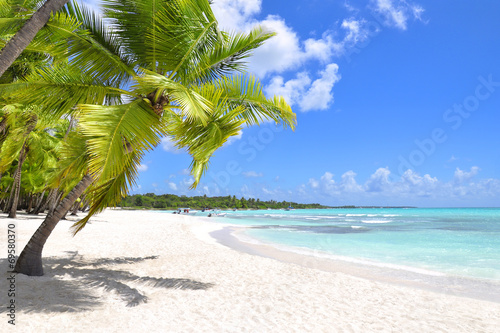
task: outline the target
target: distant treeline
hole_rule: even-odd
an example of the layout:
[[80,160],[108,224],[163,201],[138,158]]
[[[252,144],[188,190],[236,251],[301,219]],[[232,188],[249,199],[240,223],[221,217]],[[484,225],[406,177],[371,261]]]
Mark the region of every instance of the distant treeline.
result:
[[[183,195],[179,196],[171,194],[167,194],[157,195],[153,193],[148,193],[144,195],[138,194],[126,197],[121,201],[120,206],[124,208],[128,207],[133,208],[162,209],[190,208],[195,209],[211,208],[230,209],[234,208],[241,209],[268,209],[266,208],[277,209],[286,208],[290,206],[297,209],[312,208],[332,208],[318,204],[303,204],[286,201],[279,202],[274,200],[268,201],[262,201],[252,198],[246,199],[242,197],[239,199],[234,196],[220,196],[216,197],[200,196],[188,197]],[[355,206],[347,206],[344,208],[350,208]]]

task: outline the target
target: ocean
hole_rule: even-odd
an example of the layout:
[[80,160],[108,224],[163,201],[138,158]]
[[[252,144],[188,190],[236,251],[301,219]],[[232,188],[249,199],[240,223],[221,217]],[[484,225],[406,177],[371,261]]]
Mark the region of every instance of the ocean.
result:
[[212,218],[219,223],[237,225],[244,228],[244,232],[239,234],[243,241],[277,246],[288,251],[376,266],[412,271],[420,274],[453,276],[486,280],[497,283],[500,279],[500,208],[358,208],[354,209],[326,209],[235,211],[228,212],[227,216]]

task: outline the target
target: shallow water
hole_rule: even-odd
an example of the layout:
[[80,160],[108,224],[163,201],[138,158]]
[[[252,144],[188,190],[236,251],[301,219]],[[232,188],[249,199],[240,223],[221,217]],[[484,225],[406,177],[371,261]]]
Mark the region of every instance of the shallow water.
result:
[[245,211],[228,212],[225,218],[214,218],[219,223],[236,224],[247,228],[244,235],[251,240],[268,244],[279,244],[280,248],[302,253],[306,252],[313,255],[369,264],[381,267],[398,267],[402,269],[439,276],[443,274],[500,281],[500,208],[478,208],[402,209],[398,208],[384,209],[323,209],[286,211],[280,210]]

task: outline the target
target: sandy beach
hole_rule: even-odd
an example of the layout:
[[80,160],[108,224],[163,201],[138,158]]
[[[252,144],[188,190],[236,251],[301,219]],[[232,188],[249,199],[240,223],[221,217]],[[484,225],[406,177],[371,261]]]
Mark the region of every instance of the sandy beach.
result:
[[[88,226],[74,238],[69,229],[73,221],[61,221],[45,245],[44,256],[45,275],[40,277],[15,276],[16,328],[8,324],[6,302],[2,301],[1,332],[279,332],[497,332],[500,325],[500,303],[457,296],[351,275],[332,266],[328,271],[241,252],[218,243],[209,234],[221,229],[219,224],[211,223],[209,219],[145,211],[108,210],[92,218]],[[18,255],[42,220],[44,216],[35,217],[20,214],[15,221],[16,242]],[[6,255],[7,251],[7,223],[13,223],[2,214],[2,250],[0,254],[2,269],[1,288],[3,301],[9,287]]]

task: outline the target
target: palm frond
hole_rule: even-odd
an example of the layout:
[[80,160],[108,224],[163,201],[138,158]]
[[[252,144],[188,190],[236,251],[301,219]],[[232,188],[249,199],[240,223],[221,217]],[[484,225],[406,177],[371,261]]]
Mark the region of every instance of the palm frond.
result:
[[216,86],[223,91],[229,105],[233,107],[242,106],[246,109],[240,116],[246,120],[248,125],[257,125],[265,121],[271,120],[286,127],[295,128],[296,120],[296,115],[292,112],[291,108],[282,96],[275,96],[271,98],[267,98],[263,92],[263,88],[260,82],[254,76],[233,76],[231,77],[224,77],[217,81]]
[[34,104],[39,106],[46,115],[58,119],[64,114],[70,113],[74,112],[76,105],[82,103],[100,104],[109,103],[119,103],[121,100],[121,94],[129,94],[129,92],[109,85],[88,73],[81,72],[77,65],[58,64],[50,68],[41,68],[37,72],[26,77],[25,80],[20,80],[13,83],[5,84],[0,84],[0,94],[5,98],[14,101],[22,101],[26,104]]
[[95,214],[101,212],[108,207],[115,207],[128,192],[129,186],[133,186],[137,177],[137,169],[143,156],[143,152],[137,151],[133,151],[126,156],[126,160],[123,169],[116,176],[106,180],[102,183],[92,187],[88,193],[88,195],[91,199],[91,205],[88,213],[86,217],[72,225],[74,235],[84,228],[91,217]]
[[[101,80],[110,82],[111,85],[117,86],[131,79],[135,74],[132,66],[128,58],[120,51],[119,42],[114,34],[104,26],[98,15],[90,11],[85,8],[81,9],[76,5],[67,8],[67,13],[59,12],[53,16],[46,26],[47,36],[42,43],[49,43],[51,38],[53,46],[52,54],[64,54],[71,59],[71,62],[78,63],[81,70],[95,76],[99,76]],[[59,38],[55,44],[54,41],[56,37]]]
[[[98,75],[102,78],[114,82],[115,86],[119,84],[125,85],[135,74],[133,67],[133,59],[131,59],[129,54],[124,53],[121,45],[121,41],[111,28],[105,25],[100,15],[85,6],[72,1],[63,8],[63,13],[58,13],[47,26],[49,29],[56,30],[57,33],[68,39],[66,46],[68,49],[68,55],[73,61],[78,63],[82,69]],[[70,31],[66,27],[66,20],[73,19],[80,23],[79,29]]]
[[81,113],[80,124],[83,134],[88,138],[87,147],[90,157],[89,170],[94,179],[98,181],[102,179],[111,179],[120,174],[127,164],[128,159],[127,155],[132,151],[149,151],[158,144],[162,135],[165,131],[164,126],[159,120],[159,118],[144,100],[139,99],[127,104],[112,106],[88,105],[78,105]]
[[177,147],[187,149],[193,159],[191,166],[191,173],[194,178],[193,188],[197,186],[202,176],[206,170],[210,159],[214,152],[219,148],[232,136],[238,135],[245,120],[241,118],[241,114],[245,111],[243,106],[236,107],[228,110],[227,98],[223,96],[223,92],[212,85],[211,90],[208,86],[204,91],[204,97],[211,101],[214,108],[206,125],[195,119],[187,119],[183,118],[179,115],[175,115],[169,120],[168,131]]
[[240,33],[226,34],[223,42],[219,43],[213,48],[209,52],[203,53],[199,60],[199,63],[193,63],[191,67],[186,67],[184,75],[188,82],[205,82],[215,80],[221,77],[232,74],[237,71],[242,72],[247,69],[244,60],[249,57],[254,49],[260,46],[268,39],[275,35],[274,33],[265,32],[261,27],[256,27],[248,33]]
[[66,183],[81,179],[87,173],[88,167],[89,155],[87,151],[87,147],[85,138],[79,129],[70,132],[58,149],[59,159],[57,167],[50,182],[50,185],[54,187],[69,187],[64,183]]
[[181,67],[190,58],[198,56],[201,50],[209,50],[221,36],[217,29],[216,21],[207,0],[171,0],[167,1],[149,0],[140,1],[128,0],[103,0],[103,11],[106,17],[113,19],[113,28],[120,37],[122,42],[128,53],[135,54],[138,66],[158,73],[175,75],[176,68]]
[[175,106],[189,119],[198,119],[205,124],[211,111],[212,107],[211,102],[195,91],[184,85],[158,74],[149,71],[144,75],[137,78],[137,84],[132,87],[133,91],[137,94],[147,95],[147,94],[158,90],[167,95],[171,103]]

